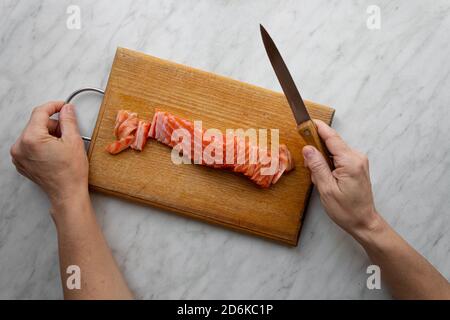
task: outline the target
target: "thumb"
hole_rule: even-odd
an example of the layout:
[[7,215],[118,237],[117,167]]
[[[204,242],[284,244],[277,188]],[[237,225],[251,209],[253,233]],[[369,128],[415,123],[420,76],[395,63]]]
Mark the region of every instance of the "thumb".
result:
[[305,166],[309,168],[311,172],[311,177],[314,184],[318,187],[319,191],[328,185],[331,186],[335,184],[335,180],[327,163],[322,154],[313,146],[308,145],[303,148],[302,152],[305,160]]
[[59,120],[61,132],[61,136],[64,137],[76,136],[80,136],[77,120],[76,115],[74,111],[74,106],[71,104],[65,104],[60,111]]

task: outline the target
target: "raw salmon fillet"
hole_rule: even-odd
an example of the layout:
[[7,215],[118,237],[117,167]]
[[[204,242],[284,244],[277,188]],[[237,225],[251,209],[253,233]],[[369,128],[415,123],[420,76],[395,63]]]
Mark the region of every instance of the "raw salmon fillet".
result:
[[[247,142],[238,139],[234,136],[230,141],[224,136],[222,155],[219,155],[222,159],[221,163],[207,163],[203,158],[201,164],[209,166],[231,170],[235,172],[243,174],[248,177],[254,182],[263,188],[267,188],[276,183],[284,172],[288,172],[294,168],[294,163],[290,153],[285,145],[280,145],[279,150],[279,161],[274,174],[270,175],[266,175],[262,174],[261,170],[266,167],[270,166],[271,156],[268,152],[268,158],[264,164],[257,162],[251,164],[249,160],[250,156],[250,152],[259,152],[258,147],[252,146]],[[190,160],[194,159],[194,153],[195,145],[194,136],[196,128],[192,122],[175,116],[167,112],[157,110],[154,115],[149,132],[149,137],[153,138],[162,143],[171,147],[175,147],[179,142],[172,139],[172,133],[177,129],[186,129],[190,134],[192,141],[190,141],[191,152],[187,156]],[[238,144],[245,149],[245,160],[243,164],[237,164],[237,158]],[[226,152],[228,144],[233,144],[234,153],[231,158],[235,160],[231,164],[226,161],[227,156]],[[204,131],[196,132],[202,139],[202,150],[211,143],[205,139],[203,135]]]
[[[276,160],[268,151],[263,161],[250,162],[251,155],[259,155],[259,147],[252,145],[246,140],[239,139],[234,135],[229,138],[224,135],[222,143],[223,148],[216,156],[215,151],[213,158],[206,159],[203,150],[213,142],[206,138],[204,130],[197,129],[192,122],[175,116],[167,112],[156,110],[152,122],[139,119],[136,113],[126,110],[119,110],[116,119],[114,130],[114,134],[117,140],[107,146],[106,150],[112,154],[117,154],[125,150],[130,147],[136,150],[142,151],[147,141],[148,136],[172,148],[178,145],[179,141],[173,137],[174,130],[183,129],[187,131],[191,139],[187,143],[186,149],[190,150],[187,154],[183,154],[189,162],[195,161],[195,153],[196,147],[200,150],[202,158],[200,164],[217,168],[230,170],[245,175],[258,185],[264,188],[267,188],[276,183],[284,173],[294,169],[294,164],[291,155],[288,149],[285,145],[280,145],[277,166],[273,169],[274,174],[263,174],[262,169],[270,167],[271,162]],[[201,146],[196,145],[195,135],[201,138]],[[231,155],[226,153],[228,149],[233,150]],[[240,157],[237,150],[243,150]],[[219,157],[220,161],[214,161],[218,159]]]

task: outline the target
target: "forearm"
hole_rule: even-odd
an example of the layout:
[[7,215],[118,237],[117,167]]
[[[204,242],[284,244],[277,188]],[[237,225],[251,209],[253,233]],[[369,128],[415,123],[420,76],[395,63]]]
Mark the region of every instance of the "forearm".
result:
[[370,230],[361,230],[354,233],[353,235],[358,242],[363,246],[373,263],[380,267],[382,279],[389,287],[394,298],[401,299],[450,299],[450,286],[447,280],[422,256],[392,229],[382,217],[378,215],[377,221]]
[[[60,265],[61,276],[65,299],[131,299],[132,295],[116,263],[97,223],[88,192],[89,191],[85,190],[71,200],[65,202],[54,206],[53,211],[54,218],[57,229],[59,249]],[[70,290],[66,284],[67,278],[71,275],[66,273],[67,267],[71,265],[75,265],[79,267],[81,272],[81,288]]]

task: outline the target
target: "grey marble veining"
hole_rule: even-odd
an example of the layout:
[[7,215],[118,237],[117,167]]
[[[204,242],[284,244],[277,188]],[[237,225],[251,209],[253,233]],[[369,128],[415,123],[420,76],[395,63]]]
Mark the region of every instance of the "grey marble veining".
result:
[[[47,299],[62,298],[59,276],[55,228],[48,214],[48,201],[37,187],[16,173],[10,161],[9,148],[26,123],[32,107],[48,100],[65,98],[71,91],[86,85],[105,87],[116,46],[126,47],[272,89],[280,90],[260,40],[258,23],[263,23],[277,42],[305,98],[333,106],[337,109],[334,126],[350,144],[369,155],[376,202],[380,212],[404,237],[449,279],[450,275],[449,243],[450,171],[450,40],[450,3],[444,0],[426,1],[278,1],[134,1],[0,0],[0,125],[3,142],[0,146],[0,298]],[[329,220],[314,192],[298,248],[287,248],[274,243],[97,194],[92,195],[98,218],[114,254],[132,289],[139,298],[344,298],[383,299],[391,297],[385,287],[378,291],[366,289],[366,268],[370,263],[360,246]],[[83,133],[88,134],[93,124],[99,97],[77,99]],[[366,27],[367,7],[376,3],[381,9],[381,30],[370,30]],[[68,5],[78,5],[81,10],[81,30],[69,30],[66,26]]]

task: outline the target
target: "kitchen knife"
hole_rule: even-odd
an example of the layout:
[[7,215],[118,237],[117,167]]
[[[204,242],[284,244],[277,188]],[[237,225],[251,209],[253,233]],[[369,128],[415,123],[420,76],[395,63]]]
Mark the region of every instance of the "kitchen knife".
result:
[[316,147],[323,155],[332,170],[334,167],[330,154],[322,140],[318,134],[316,125],[311,119],[302,98],[282,57],[271,37],[262,25],[260,25],[261,36],[268,56],[293,113],[297,124],[297,130],[307,144]]

